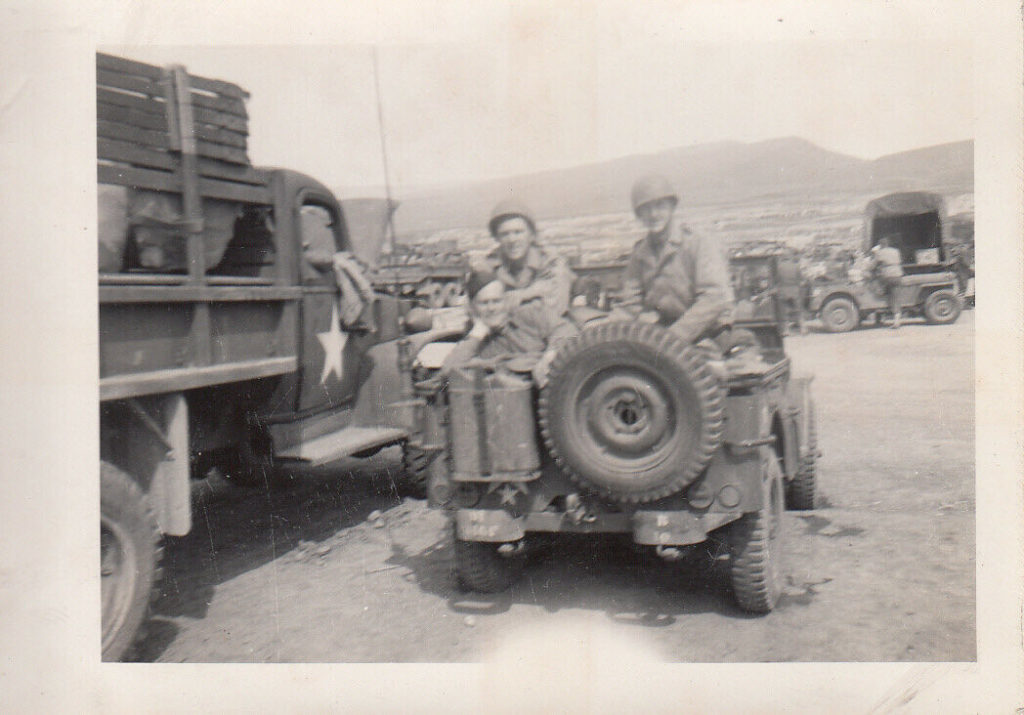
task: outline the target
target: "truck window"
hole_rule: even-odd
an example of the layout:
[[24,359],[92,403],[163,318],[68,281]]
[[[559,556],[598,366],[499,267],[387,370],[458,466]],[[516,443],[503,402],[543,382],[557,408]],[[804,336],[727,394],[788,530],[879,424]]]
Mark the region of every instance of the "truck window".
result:
[[219,263],[208,271],[210,274],[262,278],[273,278],[276,253],[274,241],[274,220],[272,207],[249,204],[244,206],[235,221],[231,238]]
[[332,256],[342,247],[338,246],[335,232],[336,220],[333,213],[329,208],[317,203],[308,202],[303,204],[300,210],[300,227],[302,251],[302,266],[303,282],[319,282],[332,280]]

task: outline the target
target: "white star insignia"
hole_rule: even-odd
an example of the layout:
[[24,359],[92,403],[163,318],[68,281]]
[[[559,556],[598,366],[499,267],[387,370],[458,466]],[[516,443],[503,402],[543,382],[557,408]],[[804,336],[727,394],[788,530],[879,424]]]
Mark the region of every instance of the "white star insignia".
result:
[[337,373],[337,379],[341,379],[343,375],[343,352],[349,335],[340,329],[337,307],[332,300],[332,312],[330,326],[328,332],[318,333],[317,337],[325,353],[324,362],[320,383],[325,384],[329,375],[333,373]]
[[527,494],[528,491],[526,487],[518,483],[503,483],[499,490],[498,483],[492,483],[486,492],[489,494],[497,490],[501,497],[501,505],[507,504],[515,507],[517,497],[519,493]]

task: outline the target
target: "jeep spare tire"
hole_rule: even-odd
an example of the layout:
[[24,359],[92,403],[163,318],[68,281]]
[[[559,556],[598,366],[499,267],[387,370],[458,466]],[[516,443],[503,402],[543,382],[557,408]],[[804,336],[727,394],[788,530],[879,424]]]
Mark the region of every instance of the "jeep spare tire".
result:
[[609,321],[588,327],[558,350],[539,400],[539,418],[544,442],[562,470],[573,480],[591,492],[619,502],[649,502],[678,492],[695,480],[720,444],[723,427],[723,389],[708,368],[702,354],[673,333],[656,325]]

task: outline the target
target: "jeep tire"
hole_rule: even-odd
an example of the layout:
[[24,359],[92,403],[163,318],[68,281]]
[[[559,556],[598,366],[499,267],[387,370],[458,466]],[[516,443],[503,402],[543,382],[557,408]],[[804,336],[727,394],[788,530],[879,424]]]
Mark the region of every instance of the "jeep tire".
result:
[[105,461],[101,463],[101,508],[100,512],[101,540],[101,603],[102,661],[120,661],[137,638],[147,615],[154,588],[159,579],[159,562],[161,554],[161,541],[155,517],[146,496],[136,482],[127,473]]
[[783,577],[780,571],[780,559],[782,546],[783,490],[783,475],[776,456],[770,449],[762,453],[762,471],[763,507],[755,512],[747,513],[729,527],[730,564],[730,577],[736,600],[741,609],[751,613],[764,614],[773,610],[781,594]]
[[820,311],[820,317],[823,325],[829,332],[836,333],[851,331],[859,325],[860,319],[858,308],[852,300],[839,296],[828,299]]
[[652,501],[681,491],[698,477],[721,442],[723,427],[723,388],[711,373],[701,353],[672,332],[656,325],[617,321],[591,325],[560,348],[552,364],[547,385],[541,390],[538,410],[543,440],[562,471],[588,491],[618,502],[637,503]]
[[517,554],[506,557],[498,553],[499,543],[468,541],[456,538],[454,544],[456,573],[459,586],[464,590],[482,593],[495,593],[505,591],[521,577],[525,562],[525,554]]
[[814,401],[808,398],[806,440],[796,474],[787,485],[786,492],[786,507],[795,510],[811,510],[816,508],[817,500],[817,458],[818,454],[816,417]]
[[925,301],[923,308],[924,317],[929,324],[953,324],[958,318],[962,309],[962,301],[952,289],[941,289],[931,293]]

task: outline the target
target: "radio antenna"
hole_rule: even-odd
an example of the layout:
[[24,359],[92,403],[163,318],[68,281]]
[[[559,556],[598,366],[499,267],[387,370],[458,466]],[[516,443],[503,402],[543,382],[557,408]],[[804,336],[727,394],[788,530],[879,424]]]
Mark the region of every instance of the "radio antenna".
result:
[[384,174],[385,193],[387,202],[386,209],[387,221],[386,226],[387,232],[385,245],[387,252],[393,254],[395,247],[395,230],[393,220],[394,205],[392,199],[389,174],[389,167],[380,87],[378,49],[375,44],[372,48],[373,71],[378,123],[381,147],[381,152]]

